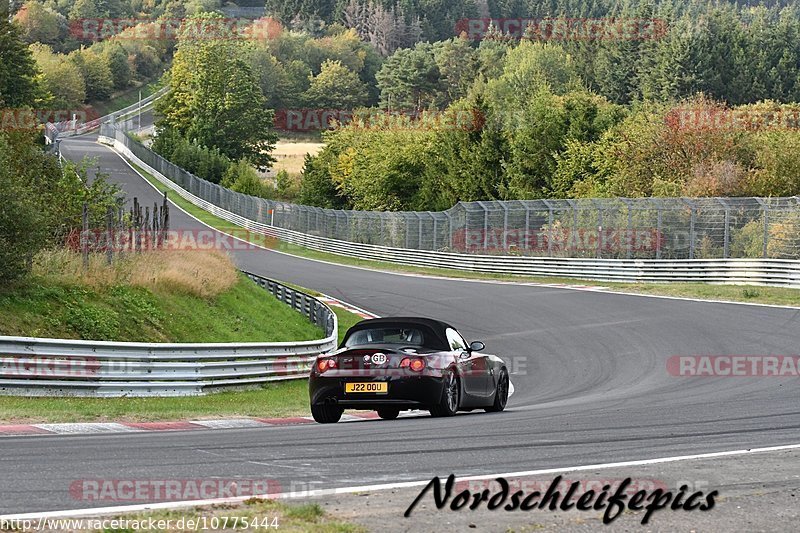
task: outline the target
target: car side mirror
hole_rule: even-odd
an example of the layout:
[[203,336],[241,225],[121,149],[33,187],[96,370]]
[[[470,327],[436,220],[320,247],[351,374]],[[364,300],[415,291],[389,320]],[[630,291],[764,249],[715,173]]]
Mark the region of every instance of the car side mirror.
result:
[[469,350],[477,352],[482,350],[485,349],[485,345],[483,342],[479,341],[473,341],[469,346]]

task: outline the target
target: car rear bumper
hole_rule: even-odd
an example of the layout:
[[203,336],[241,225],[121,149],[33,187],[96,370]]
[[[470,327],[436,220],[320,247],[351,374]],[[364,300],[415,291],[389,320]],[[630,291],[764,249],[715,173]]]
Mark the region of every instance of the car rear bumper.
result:
[[[384,407],[411,408],[424,408],[438,403],[442,396],[443,383],[441,378],[432,376],[386,377],[377,378],[365,377],[326,377],[317,375],[311,377],[309,383],[311,404],[334,403],[346,408],[365,409],[376,409]],[[388,382],[388,389],[387,393],[345,393],[345,384],[350,382]]]

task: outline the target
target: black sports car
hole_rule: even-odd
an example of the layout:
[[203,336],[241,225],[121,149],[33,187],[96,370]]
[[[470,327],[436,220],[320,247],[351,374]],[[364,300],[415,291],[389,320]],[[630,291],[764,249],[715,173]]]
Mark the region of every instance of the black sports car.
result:
[[318,423],[338,422],[345,408],[375,410],[382,419],[395,419],[402,409],[428,409],[433,416],[451,416],[460,410],[483,409],[490,412],[499,412],[505,408],[509,392],[509,374],[503,360],[493,355],[478,353],[485,348],[480,340],[468,344],[456,329],[441,321],[425,318],[394,317],[364,320],[350,328],[336,351],[318,356],[310,375],[309,386],[312,415]]

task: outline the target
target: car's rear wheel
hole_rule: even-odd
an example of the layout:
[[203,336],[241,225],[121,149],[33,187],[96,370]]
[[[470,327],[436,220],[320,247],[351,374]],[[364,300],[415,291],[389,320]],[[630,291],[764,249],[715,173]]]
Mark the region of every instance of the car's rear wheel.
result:
[[485,409],[488,412],[500,412],[504,410],[507,403],[509,391],[509,376],[506,369],[501,369],[500,377],[499,377],[495,395],[493,405]]
[[339,421],[343,413],[343,408],[333,404],[324,403],[322,404],[312,404],[311,407],[312,415],[315,421],[319,423],[335,423]]
[[438,405],[432,406],[430,410],[431,415],[435,417],[445,417],[455,415],[458,410],[460,397],[460,390],[458,380],[456,376],[452,370],[446,370],[443,375],[443,387],[442,396]]
[[400,410],[395,408],[385,408],[377,410],[378,415],[381,419],[390,420],[396,419],[399,415]]

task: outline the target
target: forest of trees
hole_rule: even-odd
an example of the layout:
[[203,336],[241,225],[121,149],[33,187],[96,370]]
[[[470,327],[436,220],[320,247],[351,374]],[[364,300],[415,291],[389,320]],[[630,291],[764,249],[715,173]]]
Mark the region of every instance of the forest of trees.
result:
[[[82,227],[82,208],[84,201],[90,206],[89,219],[93,227],[101,227],[108,207],[115,205],[119,191],[100,176],[87,185],[85,165],[78,166],[68,161],[60,163],[56,156],[45,152],[40,132],[28,128],[4,127],[0,131],[0,241],[0,285],[19,279],[29,272],[33,258],[41,250],[54,244],[61,244],[69,232]],[[35,108],[44,93],[32,52],[24,42],[19,28],[5,19],[0,19],[0,110]]]
[[[369,209],[444,209],[461,200],[604,196],[685,195],[792,195],[800,193],[797,112],[800,95],[800,8],[796,0],[763,3],[695,0],[257,0],[32,0],[11,3],[15,23],[35,60],[38,105],[67,106],[108,98],[113,92],[158,75],[165,69],[174,92],[158,107],[164,115],[154,149],[208,179],[262,195],[279,194],[249,170],[269,168],[275,139],[270,121],[289,110],[337,110],[382,120],[340,125],[324,133],[325,149],[307,160],[301,179],[301,201],[314,205]],[[142,24],[160,17],[181,19],[212,12],[218,17],[247,17],[270,25],[270,34],[253,39],[191,40],[129,38],[125,32],[91,43],[75,35],[73,21],[88,17],[132,17]],[[521,38],[504,34],[494,25],[478,37],[465,32],[467,19],[548,18],[552,17],[656,21],[663,31],[646,38],[544,39],[530,27]]]
[[[301,201],[315,205],[361,209],[446,209],[458,201],[552,197],[716,195],[795,195],[800,193],[799,112],[800,91],[800,13],[795,6],[758,7],[695,2],[613,3],[564,6],[532,2],[490,2],[493,16],[534,16],[559,13],[573,17],[617,16],[640,19],[663,18],[666,31],[659,39],[548,41],[533,38],[513,39],[491,29],[479,42],[459,37],[431,43],[421,42],[388,55],[376,76],[380,108],[391,111],[445,110],[452,115],[469,111],[482,119],[471,127],[420,128],[347,126],[325,134],[326,149],[306,162]],[[710,117],[740,117],[716,127]]]

